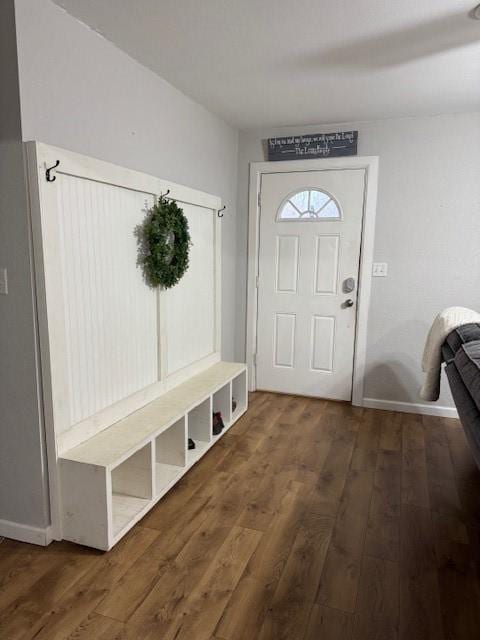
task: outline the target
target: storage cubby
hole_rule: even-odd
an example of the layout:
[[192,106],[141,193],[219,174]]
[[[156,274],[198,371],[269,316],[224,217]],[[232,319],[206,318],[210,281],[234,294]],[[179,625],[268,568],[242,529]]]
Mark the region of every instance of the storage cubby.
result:
[[[221,361],[221,223],[217,213],[222,204],[217,197],[147,175],[33,141],[25,146],[30,191],[29,198],[36,285],[39,291],[36,319],[41,336],[42,400],[47,409],[44,422],[51,494],[51,527],[45,535],[104,550],[111,549],[220,438],[212,438],[213,396],[229,427],[233,424],[228,390],[231,381],[247,368],[245,364]],[[158,287],[152,292],[138,275],[135,263],[136,245],[131,222],[146,203],[150,206],[169,186],[173,197],[198,212],[192,212],[192,267],[180,286],[167,292]],[[90,250],[90,239],[97,237],[111,214],[118,220],[102,244],[102,254]],[[82,222],[84,234],[66,222],[79,211],[86,196],[91,214]],[[62,166],[62,177],[45,188],[45,167]],[[93,310],[77,322],[68,322],[86,308]],[[88,272],[88,279],[78,283],[74,275]],[[195,449],[187,451],[187,437],[194,439]],[[108,296],[103,295],[102,283],[108,282]],[[110,266],[116,260],[114,279]]]
[[231,393],[230,382],[213,394],[213,413],[220,412],[222,416],[225,427],[226,428],[230,425],[231,421]]
[[187,420],[188,428],[188,438],[191,438],[195,443],[195,449],[188,451],[188,463],[191,464],[197,460],[205,451],[208,447],[212,439],[212,400],[210,396],[207,399],[188,412]]
[[236,402],[236,406],[234,412],[232,409],[232,420],[234,420],[242,414],[246,410],[247,406],[248,393],[247,390],[247,373],[245,369],[244,371],[234,378],[231,383],[232,391],[231,400],[232,398],[232,407],[234,399]]
[[129,457],[111,471],[112,505],[112,525],[113,535],[117,536],[143,509],[147,507],[153,496],[152,491],[152,447],[149,443]]
[[[60,459],[60,471],[62,494],[62,525],[64,539],[105,550],[111,548],[221,437],[246,409],[248,400],[246,392],[247,377],[246,366],[242,364],[219,362],[171,390],[64,454]],[[212,433],[212,411],[221,411],[226,428],[215,438]],[[233,416],[231,407],[232,391],[239,403]],[[195,449],[187,451],[187,437],[195,441]]]
[[186,452],[187,441],[186,436],[186,417],[184,416],[167,428],[155,438],[155,495],[159,496],[181,475],[187,463]]

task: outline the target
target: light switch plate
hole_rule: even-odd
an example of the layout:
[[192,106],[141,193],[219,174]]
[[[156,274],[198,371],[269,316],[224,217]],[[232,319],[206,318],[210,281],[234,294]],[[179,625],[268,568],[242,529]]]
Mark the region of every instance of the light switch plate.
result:
[[0,294],[3,295],[7,295],[8,293],[8,284],[7,269],[5,268],[0,268]]
[[372,274],[373,277],[386,277],[388,272],[388,264],[386,263],[373,263]]

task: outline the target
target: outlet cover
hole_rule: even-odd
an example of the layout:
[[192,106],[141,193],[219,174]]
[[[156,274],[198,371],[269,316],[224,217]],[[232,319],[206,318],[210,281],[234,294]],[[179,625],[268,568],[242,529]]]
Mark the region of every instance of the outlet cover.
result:
[[372,274],[373,277],[386,277],[388,272],[388,264],[386,263],[373,263]]

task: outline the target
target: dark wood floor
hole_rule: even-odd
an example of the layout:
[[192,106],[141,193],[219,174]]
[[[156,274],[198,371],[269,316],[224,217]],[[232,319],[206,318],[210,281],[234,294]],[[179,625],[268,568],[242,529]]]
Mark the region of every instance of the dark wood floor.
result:
[[458,421],[353,408],[339,403],[259,393],[252,395],[250,411],[111,552],[104,554],[66,543],[54,543],[45,549],[6,540],[0,545],[0,639],[23,639],[52,640],[160,639],[165,640],[353,640],[480,639],[480,479]]

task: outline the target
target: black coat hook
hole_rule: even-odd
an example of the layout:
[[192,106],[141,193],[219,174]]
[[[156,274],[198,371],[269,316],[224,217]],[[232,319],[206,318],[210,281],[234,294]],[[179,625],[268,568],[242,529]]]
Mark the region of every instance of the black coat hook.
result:
[[60,160],[57,160],[55,164],[53,166],[46,169],[46,181],[48,182],[52,182],[56,180],[56,176],[55,175],[51,176],[51,171],[58,167],[60,163]]
[[224,217],[224,215],[223,211],[227,210],[226,209],[226,205],[225,205],[220,209],[218,210],[217,214],[220,218]]

